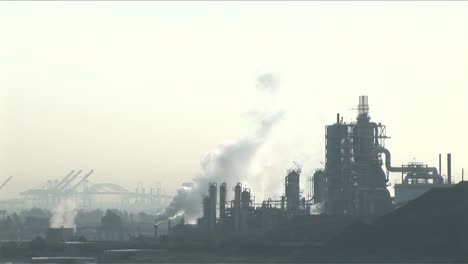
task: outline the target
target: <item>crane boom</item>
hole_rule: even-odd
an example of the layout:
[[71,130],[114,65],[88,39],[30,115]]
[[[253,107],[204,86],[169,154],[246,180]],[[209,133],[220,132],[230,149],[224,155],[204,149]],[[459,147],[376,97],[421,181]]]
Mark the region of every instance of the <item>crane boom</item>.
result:
[[3,187],[12,179],[12,176],[11,176],[5,180],[0,186],[0,190],[4,188]]
[[75,171],[76,170],[73,170],[69,172],[58,184],[53,187],[53,189],[57,189],[67,180],[72,176]]
[[93,169],[85,175],[81,180],[72,187],[69,189],[73,190],[77,189],[94,171]]
[[57,190],[62,191],[72,183],[75,178],[76,180],[76,177],[83,171],[81,170],[80,170],[76,173],[68,180]]

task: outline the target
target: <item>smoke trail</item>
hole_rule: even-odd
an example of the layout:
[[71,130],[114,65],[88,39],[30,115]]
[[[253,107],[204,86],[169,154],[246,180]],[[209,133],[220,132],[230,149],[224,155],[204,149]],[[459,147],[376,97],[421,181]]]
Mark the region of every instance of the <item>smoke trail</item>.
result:
[[[157,215],[155,221],[158,223],[183,213],[184,216],[187,221],[192,221],[201,215],[202,207],[202,196],[208,192],[208,183],[213,182],[219,184],[223,182],[232,187],[238,182],[245,181],[249,175],[250,168],[255,156],[262,145],[266,142],[271,131],[275,124],[280,120],[284,113],[283,111],[270,108],[268,102],[263,105],[258,105],[260,108],[248,113],[248,117],[253,117],[256,123],[256,131],[251,135],[243,137],[233,143],[221,145],[206,155],[201,162],[201,171],[193,180],[193,186],[180,188],[171,202],[162,213]],[[261,98],[266,98],[273,93],[277,91],[279,86],[278,79],[273,74],[267,73],[257,77],[257,87],[259,91],[263,93]]]
[[322,203],[313,204],[311,207],[311,214],[313,215],[317,215],[322,214],[324,205],[323,201]]
[[183,212],[185,218],[189,221],[191,221],[200,216],[201,208],[201,197],[207,192],[209,183],[214,182],[218,183],[225,182],[230,186],[234,186],[238,181],[242,181],[246,179],[251,162],[257,151],[266,140],[272,128],[282,116],[284,112],[278,112],[260,121],[257,129],[254,135],[242,138],[236,142],[231,144],[221,145],[216,149],[205,156],[201,163],[201,173],[193,179],[193,188],[183,187],[178,190],[176,195],[166,209],[156,217],[156,222],[164,221]]
[[279,77],[276,74],[268,72],[270,73],[265,73],[258,76],[257,81],[257,88],[260,90],[264,90],[270,92],[275,92],[279,89],[280,85]]
[[50,228],[58,228],[62,227],[69,228],[73,228],[75,225],[75,219],[78,212],[78,204],[74,199],[70,198],[63,198],[60,202],[56,208],[54,209],[53,214],[50,220]]

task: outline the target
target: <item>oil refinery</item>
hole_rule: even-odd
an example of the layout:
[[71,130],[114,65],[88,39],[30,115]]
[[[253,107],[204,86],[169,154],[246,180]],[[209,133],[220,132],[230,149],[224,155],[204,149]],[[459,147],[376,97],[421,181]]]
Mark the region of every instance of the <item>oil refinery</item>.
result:
[[[208,191],[199,202],[203,204],[202,215],[195,224],[185,223],[183,215],[164,222],[155,223],[154,235],[157,240],[163,239],[167,246],[174,250],[181,246],[194,245],[212,245],[222,249],[234,247],[246,254],[255,248],[257,253],[268,248],[288,248],[300,255],[310,256],[307,252],[317,250],[336,255],[336,250],[342,247],[352,248],[356,245],[360,245],[357,233],[365,234],[381,223],[386,221],[387,217],[397,214],[418,203],[425,208],[424,199],[440,189],[447,190],[448,193],[467,188],[463,181],[457,185],[452,181],[451,164],[451,153],[447,154],[447,176],[442,175],[442,155],[439,153],[439,169],[422,163],[412,162],[398,167],[391,163],[391,151],[384,146],[387,138],[385,125],[370,120],[368,96],[359,96],[357,120],[346,124],[338,113],[336,123],[326,126],[325,165],[323,169],[317,169],[314,174],[305,180],[310,181],[308,195],[304,196],[300,189],[302,166],[295,162],[296,168],[287,171],[284,181],[284,194],[277,199],[272,198],[259,202],[255,202],[253,193],[241,183],[231,186],[221,182],[213,182],[209,184]],[[401,173],[401,182],[394,185],[394,197],[390,194],[389,173]],[[229,190],[233,191],[233,201],[226,200]],[[159,232],[161,225],[167,225],[167,233]],[[409,228],[404,226],[397,227],[401,231]],[[355,235],[354,239],[349,237],[350,232]],[[417,221],[429,221],[423,218]],[[309,247],[305,252],[303,247]]]
[[[421,261],[424,256],[443,261],[466,260],[468,229],[463,226],[468,217],[468,185],[464,180],[463,171],[460,183],[454,183],[452,175],[452,154],[447,154],[446,176],[442,174],[442,154],[439,154],[439,168],[422,163],[412,162],[399,166],[392,164],[391,151],[385,146],[386,126],[379,122],[370,121],[368,96],[359,96],[356,121],[347,123],[337,114],[336,123],[325,126],[325,166],[302,180],[307,182],[307,192],[301,190],[302,164],[294,162],[295,168],[285,171],[283,195],[256,202],[254,193],[241,181],[231,187],[225,182],[209,182],[206,193],[198,201],[202,208],[196,223],[186,222],[183,210],[161,220],[162,212],[153,216],[108,210],[104,213],[94,212],[91,218],[82,212],[74,227],[59,224],[43,227],[41,231],[28,231],[28,237],[45,235],[45,254],[54,255],[58,245],[62,245],[64,252],[75,257],[84,257],[88,260],[106,263],[125,262],[166,262],[170,263],[193,262],[289,262],[384,261],[392,260]],[[72,171],[60,180],[49,182],[22,193],[26,200],[44,208],[54,207],[67,197],[72,197],[90,208],[95,197],[101,195],[120,195],[123,203],[135,210],[139,204],[149,206],[160,205],[169,198],[157,189],[143,190],[132,192],[113,184],[88,184],[93,169],[80,178],[81,170]],[[401,181],[393,186],[394,196],[389,192],[389,173],[401,173]],[[183,189],[191,191],[195,183],[184,183]],[[6,234],[10,237],[18,237],[18,233],[10,232]],[[44,259],[32,259],[39,264]],[[10,177],[0,187],[5,186]]]

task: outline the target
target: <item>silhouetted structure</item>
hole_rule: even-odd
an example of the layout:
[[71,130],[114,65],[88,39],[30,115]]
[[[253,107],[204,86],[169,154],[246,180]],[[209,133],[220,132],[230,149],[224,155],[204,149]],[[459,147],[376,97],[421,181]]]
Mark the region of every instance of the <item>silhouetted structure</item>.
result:
[[[413,162],[399,167],[391,166],[391,155],[389,150],[385,148],[386,127],[380,123],[370,122],[368,99],[367,96],[360,96],[356,122],[345,124],[338,113],[336,123],[326,127],[326,162],[324,170],[317,170],[313,177],[314,183],[314,203],[325,203],[324,213],[334,215],[347,214],[359,217],[375,217],[390,211],[393,206],[391,197],[387,188],[388,177],[381,167],[383,164],[388,172],[402,172],[402,183],[395,186],[395,198],[398,203],[413,199],[433,187],[445,184],[443,179],[435,167],[429,167],[425,164]],[[385,163],[380,155],[385,153]]]

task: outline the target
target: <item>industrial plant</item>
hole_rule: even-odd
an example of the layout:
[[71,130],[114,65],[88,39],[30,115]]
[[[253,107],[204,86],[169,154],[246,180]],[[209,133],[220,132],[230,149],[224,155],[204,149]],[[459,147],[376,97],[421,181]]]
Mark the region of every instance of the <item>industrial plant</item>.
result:
[[[66,254],[106,263],[125,262],[286,262],[385,261],[394,260],[421,261],[425,255],[445,261],[467,260],[468,241],[464,238],[468,231],[463,222],[468,219],[468,186],[465,182],[455,183],[452,177],[452,154],[447,154],[446,175],[442,175],[442,154],[439,154],[439,168],[416,162],[396,166],[392,163],[391,152],[385,145],[387,127],[379,122],[370,121],[368,96],[359,96],[356,121],[347,123],[337,114],[335,123],[325,127],[325,164],[311,175],[303,176],[302,164],[294,162],[294,168],[285,171],[283,194],[261,201],[255,201],[255,195],[246,183],[238,182],[233,187],[224,182],[210,182],[204,195],[196,198],[202,209],[196,223],[186,221],[183,210],[174,209],[167,196],[156,189],[130,191],[113,184],[90,184],[88,180],[93,169],[80,178],[81,170],[72,171],[60,180],[51,181],[22,193],[24,200],[42,208],[54,208],[69,197],[80,201],[84,209],[91,207],[98,195],[120,195],[122,204],[135,209],[139,205],[167,205],[167,209],[153,215],[135,214],[114,210],[90,213],[79,212],[75,226],[45,224],[29,232],[22,232],[21,236],[31,238],[32,232],[39,236],[32,242],[41,245],[41,251],[28,251],[31,255],[44,254],[53,255],[59,244]],[[394,196],[390,192],[389,173],[401,173],[401,181],[393,186]],[[192,190],[194,183],[184,183],[182,195]],[[18,232],[4,231],[6,237],[18,237]],[[301,190],[301,181],[307,181],[307,191]],[[33,261],[40,262],[44,260],[33,256]],[[0,187],[5,186],[10,177]],[[72,261],[66,258],[59,261]]]
[[[326,162],[324,170],[319,170],[313,175],[314,203],[324,203],[324,214],[348,214],[360,217],[377,216],[387,213],[396,205],[414,198],[433,187],[447,187],[451,185],[451,153],[447,157],[448,166],[446,181],[441,175],[441,157],[439,153],[439,169],[420,163],[412,162],[399,168],[391,165],[391,152],[385,148],[386,128],[383,124],[370,121],[368,100],[368,96],[359,96],[357,121],[352,123],[344,123],[339,114],[335,124],[326,127]],[[388,190],[389,172],[396,172],[401,173],[401,183],[395,185],[395,196],[393,200]],[[382,169],[383,164],[386,169],[387,173]],[[385,163],[383,158],[382,153],[385,157]]]
[[218,204],[217,193],[218,188],[216,183],[209,184],[209,194],[203,198],[203,215],[198,222],[199,227],[211,233],[215,232],[245,234],[255,231],[264,230],[268,230],[286,218],[301,215],[310,215],[310,210],[311,202],[304,197],[300,197],[300,178],[301,168],[299,165],[298,168],[290,170],[285,178],[285,195],[278,200],[269,199],[259,204],[255,204],[252,198],[251,190],[248,188],[243,188],[241,182],[234,187],[234,201],[227,202],[227,185],[223,182],[219,187],[219,202]]
[[[307,186],[311,189],[308,197],[302,196],[300,185],[302,166],[294,162],[296,168],[288,170],[284,180],[284,194],[276,199],[272,198],[259,202],[253,200],[251,190],[238,183],[234,186],[228,186],[224,183],[209,183],[208,192],[200,201],[203,205],[203,212],[195,227],[182,221],[181,224],[169,228],[168,237],[176,240],[182,237],[199,239],[201,237],[217,240],[241,236],[248,236],[271,232],[280,226],[297,218],[307,222],[322,230],[326,224],[329,231],[335,232],[333,225],[342,226],[357,220],[373,221],[425,193],[434,187],[443,188],[452,187],[451,162],[451,154],[447,154],[447,178],[441,176],[441,154],[439,154],[439,169],[420,163],[413,162],[400,166],[394,166],[391,162],[391,152],[384,146],[387,138],[385,124],[370,121],[368,96],[359,96],[356,122],[347,123],[337,114],[336,123],[326,126],[325,145],[325,168],[316,170],[312,177],[305,179],[312,183]],[[401,173],[401,183],[395,184],[395,197],[391,196],[389,190],[389,172]],[[233,189],[233,201],[227,201],[227,191]],[[155,236],[157,236],[158,224],[155,224]],[[322,223],[325,216],[328,220]]]

